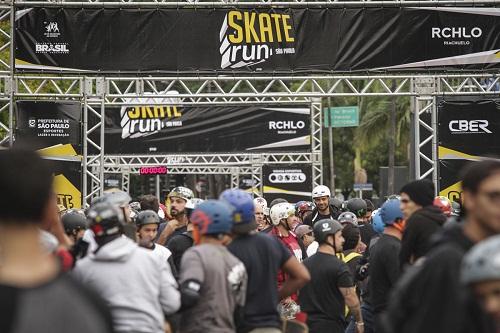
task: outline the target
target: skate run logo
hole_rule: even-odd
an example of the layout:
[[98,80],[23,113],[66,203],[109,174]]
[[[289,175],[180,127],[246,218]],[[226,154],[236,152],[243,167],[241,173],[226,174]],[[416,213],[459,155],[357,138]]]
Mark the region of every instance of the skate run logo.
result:
[[292,23],[292,19],[289,14],[267,13],[260,13],[248,11],[229,11],[225,16],[220,32],[219,38],[220,42],[221,66],[222,69],[230,68],[238,68],[256,65],[264,62],[272,57],[289,54],[295,54],[295,33]]

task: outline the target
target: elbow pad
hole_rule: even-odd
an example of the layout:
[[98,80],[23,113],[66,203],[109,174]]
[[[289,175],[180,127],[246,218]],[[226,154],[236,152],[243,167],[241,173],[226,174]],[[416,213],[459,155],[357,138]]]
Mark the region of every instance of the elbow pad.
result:
[[180,287],[181,297],[181,310],[187,309],[195,305],[198,301],[200,297],[200,292],[201,286],[200,282],[191,279],[183,282]]

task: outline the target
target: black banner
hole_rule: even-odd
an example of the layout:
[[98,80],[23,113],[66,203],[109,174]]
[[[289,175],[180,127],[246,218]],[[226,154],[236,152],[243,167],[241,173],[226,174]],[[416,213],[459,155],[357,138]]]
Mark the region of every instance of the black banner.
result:
[[292,72],[297,73],[343,72],[375,70],[402,70],[485,69],[498,68],[500,48],[500,18],[491,8],[430,8],[318,8],[296,9],[289,8],[249,9],[196,9],[178,8],[174,9],[48,8],[29,8],[18,11],[15,29],[15,48],[16,70],[88,70],[104,72],[153,72],[198,74],[204,73],[258,72],[271,74]]
[[16,101],[16,119],[15,144],[28,145],[33,149],[39,149],[48,150],[41,152],[47,155],[57,155],[74,156],[81,153],[82,144],[81,119],[82,108],[79,102],[63,101]]
[[310,151],[310,107],[250,106],[224,106],[190,107],[162,105],[124,106],[120,108],[106,108],[105,113],[105,131],[106,153],[114,154],[194,153],[199,152],[218,153],[274,151]]
[[500,142],[497,138],[500,134],[500,99],[486,99],[481,96],[452,97],[437,98],[438,116],[437,134],[438,144],[438,168],[439,190],[440,194],[448,197],[453,200],[460,196],[461,191],[459,180],[460,169],[470,161],[480,160],[484,158],[500,158]]
[[312,165],[296,164],[290,164],[288,165],[265,165],[262,167],[263,189],[265,199],[269,202],[277,198],[281,198],[285,199],[291,203],[295,203],[302,200],[311,201],[312,179]]

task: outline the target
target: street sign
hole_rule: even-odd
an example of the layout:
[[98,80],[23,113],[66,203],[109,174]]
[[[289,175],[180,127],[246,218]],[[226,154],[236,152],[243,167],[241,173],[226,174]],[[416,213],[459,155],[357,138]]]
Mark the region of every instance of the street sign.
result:
[[373,184],[371,183],[361,183],[357,184],[354,184],[354,191],[373,191]]
[[341,107],[333,107],[324,109],[324,126],[327,127],[335,127],[339,128],[344,127],[355,127],[359,126],[359,106],[343,106]]

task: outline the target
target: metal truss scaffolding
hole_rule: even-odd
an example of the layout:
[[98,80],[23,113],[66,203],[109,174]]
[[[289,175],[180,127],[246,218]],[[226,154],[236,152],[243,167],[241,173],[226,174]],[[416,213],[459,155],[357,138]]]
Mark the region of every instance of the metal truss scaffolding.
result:
[[[129,174],[146,165],[168,165],[170,173],[222,173],[231,175],[231,186],[237,186],[241,175],[251,175],[257,190],[262,191],[262,164],[307,163],[313,165],[313,184],[322,184],[321,111],[321,98],[348,96],[409,96],[413,98],[415,178],[432,177],[436,181],[436,166],[435,129],[436,121],[435,96],[478,95],[492,96],[500,94],[500,74],[494,74],[470,72],[448,73],[353,75],[315,75],[263,76],[255,75],[233,76],[124,76],[105,76],[98,72],[73,75],[20,74],[14,71],[13,34],[16,8],[29,6],[72,7],[173,7],[177,8],[216,7],[257,7],[284,6],[305,8],[314,6],[335,7],[347,7],[464,6],[496,6],[499,0],[455,1],[430,1],[426,2],[401,0],[385,1],[337,1],[333,0],[310,2],[299,0],[292,1],[200,0],[161,0],[142,2],[136,0],[108,2],[90,0],[79,2],[63,0],[53,1],[13,1],[0,3],[0,23],[10,23],[0,25],[0,53],[9,51],[8,57],[0,57],[0,115],[9,114],[4,118],[0,117],[0,132],[4,137],[4,142],[13,143],[14,105],[16,100],[23,99],[50,100],[79,100],[84,111],[83,124],[84,139],[82,164],[83,170],[83,197],[85,202],[102,192],[104,172],[122,172],[122,182],[125,189],[129,188]],[[177,91],[181,105],[277,104],[311,103],[312,121],[311,153],[263,154],[216,154],[147,156],[111,156],[105,154],[104,131],[104,110],[107,105],[125,105],[129,99],[146,96],[171,97],[166,91]],[[89,123],[89,116],[97,119],[97,123]],[[89,149],[99,152],[95,155],[89,155]]]

